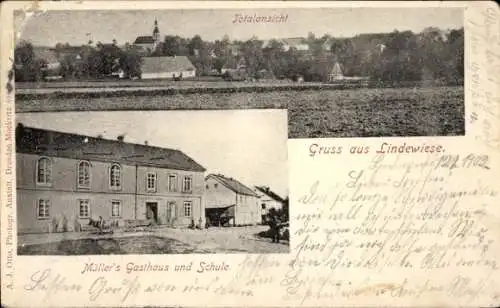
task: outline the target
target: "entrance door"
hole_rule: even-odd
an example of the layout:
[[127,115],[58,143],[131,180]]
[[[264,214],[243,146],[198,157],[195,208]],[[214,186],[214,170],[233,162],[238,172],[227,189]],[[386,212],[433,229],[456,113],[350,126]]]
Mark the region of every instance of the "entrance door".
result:
[[157,202],[146,202],[146,219],[151,220],[153,220],[156,224],[158,221],[158,206]]
[[167,219],[168,225],[173,226],[176,216],[176,203],[174,202],[169,202],[167,205]]

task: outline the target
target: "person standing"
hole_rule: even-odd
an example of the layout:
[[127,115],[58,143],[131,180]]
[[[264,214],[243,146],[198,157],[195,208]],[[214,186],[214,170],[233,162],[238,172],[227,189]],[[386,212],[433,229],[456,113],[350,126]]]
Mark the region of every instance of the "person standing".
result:
[[279,243],[280,241],[280,236],[279,231],[281,222],[278,214],[274,208],[269,209],[269,223],[271,234],[273,244],[274,243]]
[[103,233],[104,223],[103,217],[101,216],[99,216],[98,229],[99,227],[99,233]]

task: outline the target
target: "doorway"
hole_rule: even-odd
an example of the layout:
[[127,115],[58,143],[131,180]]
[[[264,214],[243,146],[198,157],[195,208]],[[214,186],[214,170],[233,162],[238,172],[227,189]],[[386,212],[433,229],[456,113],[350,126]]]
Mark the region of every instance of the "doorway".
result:
[[146,202],[146,219],[151,220],[153,220],[156,224],[158,221],[158,206],[157,202]]
[[172,201],[167,204],[167,224],[172,227],[174,226],[174,224],[176,217],[176,203]]

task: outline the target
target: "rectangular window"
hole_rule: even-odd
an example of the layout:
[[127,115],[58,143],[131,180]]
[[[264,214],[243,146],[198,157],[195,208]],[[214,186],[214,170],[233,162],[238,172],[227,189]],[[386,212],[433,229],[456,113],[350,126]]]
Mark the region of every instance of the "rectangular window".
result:
[[157,178],[156,173],[152,172],[148,172],[147,175],[147,180],[146,178],[147,186],[147,191],[151,192],[155,192],[157,184],[156,186]]
[[112,164],[110,168],[110,172],[109,177],[110,175],[110,188],[115,190],[119,190],[121,187],[121,166],[117,164]]
[[45,219],[50,217],[50,201],[46,199],[39,199],[37,205],[37,217],[40,219]]
[[87,189],[90,188],[90,163],[87,161],[81,161],[78,165],[78,171],[77,169],[78,175],[78,188],[83,188]]
[[177,176],[174,174],[170,174],[168,177],[168,188],[170,192],[174,192],[177,191]]
[[49,158],[43,157],[37,161],[37,168],[36,181],[38,185],[49,185],[51,184],[52,164],[51,160]]
[[89,200],[79,200],[79,217],[82,218],[89,218],[90,216],[90,204]]
[[113,200],[112,202],[111,215],[113,217],[120,217],[121,215],[121,201],[117,200]]
[[191,217],[192,215],[192,202],[190,201],[185,201],[184,204],[184,216],[187,217]]
[[185,176],[183,179],[183,192],[191,192],[192,190],[192,177],[190,176]]

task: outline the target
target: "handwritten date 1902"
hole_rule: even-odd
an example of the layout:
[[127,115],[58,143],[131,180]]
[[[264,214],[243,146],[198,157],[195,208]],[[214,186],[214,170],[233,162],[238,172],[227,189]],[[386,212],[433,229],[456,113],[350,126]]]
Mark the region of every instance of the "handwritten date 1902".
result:
[[470,154],[466,156],[461,158],[460,159],[460,155],[444,155],[439,158],[436,165],[436,169],[439,168],[453,169],[460,168],[477,168],[490,169],[489,164],[489,155],[484,155]]

